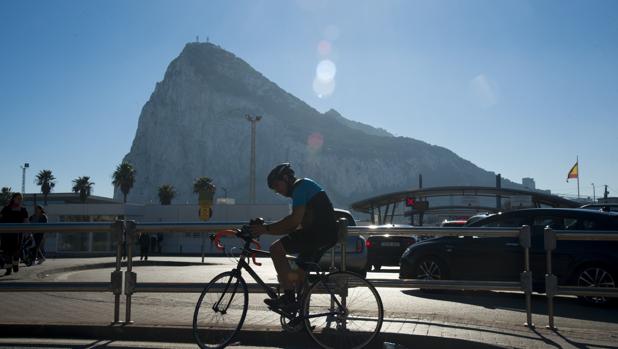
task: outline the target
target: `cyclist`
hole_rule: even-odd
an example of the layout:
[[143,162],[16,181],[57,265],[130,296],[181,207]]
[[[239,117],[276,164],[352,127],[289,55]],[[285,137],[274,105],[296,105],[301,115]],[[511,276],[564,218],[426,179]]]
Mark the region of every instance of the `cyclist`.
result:
[[293,269],[285,254],[298,254],[297,265],[302,268],[304,262],[317,263],[322,254],[337,242],[337,225],[332,204],[326,193],[319,184],[308,178],[296,178],[294,171],[289,163],[282,163],[273,168],[267,178],[267,185],[278,194],[292,199],[292,213],[278,221],[267,225],[251,225],[251,233],[257,236],[262,234],[281,235],[286,235],[275,241],[270,248],[271,256],[284,294],[276,299],[265,299],[264,301],[269,307],[281,309],[285,311],[291,310],[296,304],[295,299],[295,289],[304,281],[305,273],[302,269]]

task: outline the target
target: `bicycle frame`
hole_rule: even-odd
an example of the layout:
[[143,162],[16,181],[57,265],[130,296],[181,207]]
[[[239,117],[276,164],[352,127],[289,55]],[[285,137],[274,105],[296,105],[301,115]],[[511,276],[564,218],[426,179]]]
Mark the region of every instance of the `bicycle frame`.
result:
[[[251,241],[245,241],[245,245],[241,253],[237,266],[232,271],[232,277],[241,277],[243,268],[267,294],[272,299],[276,299],[277,295],[273,289],[266,284],[252,268],[247,261],[252,255],[270,256],[270,253],[261,250],[257,250],[250,248]],[[291,316],[291,314],[275,309],[270,309],[273,311],[294,321],[300,321],[311,318],[327,316],[335,314],[337,312],[333,311],[305,316]],[[339,310],[345,306],[334,296],[334,294],[332,290],[327,283],[323,283],[331,297],[331,303],[337,304],[336,305]],[[230,286],[231,280],[231,276],[221,296],[221,297],[213,306],[213,310],[223,312],[224,314],[225,310],[219,309],[219,306]],[[325,274],[319,274],[319,279],[313,283],[309,284],[307,278],[305,278],[304,285],[308,289],[316,283],[324,279],[329,274],[323,273]],[[237,289],[239,283],[235,283],[233,292],[225,309],[231,304]],[[331,309],[336,308],[331,305]],[[343,299],[343,303],[345,304],[345,299]]]

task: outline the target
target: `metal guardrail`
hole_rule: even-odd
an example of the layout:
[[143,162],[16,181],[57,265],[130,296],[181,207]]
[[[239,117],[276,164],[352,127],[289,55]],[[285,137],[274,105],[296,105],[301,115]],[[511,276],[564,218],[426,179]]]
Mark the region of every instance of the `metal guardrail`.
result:
[[596,231],[554,230],[547,226],[544,231],[544,245],[546,253],[546,273],[545,278],[546,292],[548,304],[548,323],[547,328],[555,330],[554,321],[554,296],[559,295],[590,296],[607,297],[618,297],[618,288],[590,287],[559,286],[557,276],[553,274],[552,265],[552,251],[556,249],[558,240],[569,241],[618,241],[618,231]]
[[[492,290],[515,291],[523,291],[525,295],[526,309],[526,319],[525,326],[533,327],[531,311],[532,275],[530,268],[531,230],[529,226],[523,226],[519,228],[490,228],[446,227],[399,227],[353,226],[348,228],[350,234],[363,235],[381,234],[388,233],[414,236],[441,237],[456,237],[460,236],[490,238],[511,237],[518,238],[520,246],[524,249],[524,269],[520,275],[520,281],[481,281],[467,280],[463,281],[455,280],[431,280],[407,279],[396,282],[397,286],[439,289],[464,290]],[[383,285],[396,284],[387,281],[376,285]]]
[[[243,222],[223,223],[141,223],[137,224],[133,221],[117,221],[113,223],[59,223],[37,224],[0,224],[0,233],[31,232],[79,233],[96,232],[111,232],[116,244],[116,266],[110,277],[110,283],[102,282],[60,283],[50,282],[31,283],[23,282],[0,283],[0,292],[24,291],[29,292],[39,291],[50,292],[112,292],[115,298],[114,307],[114,323],[122,323],[119,319],[120,296],[123,292],[123,273],[124,275],[124,293],[126,300],[125,323],[131,323],[131,296],[137,292],[201,292],[205,283],[137,283],[137,273],[133,271],[132,248],[126,248],[127,258],[126,270],[121,272],[122,245],[132,246],[139,232],[173,233],[186,232],[208,233],[217,230],[238,227]],[[348,227],[344,225],[342,233],[339,237],[341,242],[345,242],[347,234],[365,235],[391,233],[425,236],[466,236],[489,237],[517,237],[524,251],[524,261],[525,267],[518,282],[434,280],[372,280],[376,287],[423,287],[439,289],[496,290],[509,290],[524,291],[526,300],[527,326],[532,326],[531,309],[532,276],[529,263],[530,229],[526,226],[517,229],[497,228],[462,228],[382,227],[381,228],[356,226]],[[341,269],[345,271],[346,255],[346,243],[341,243]],[[334,248],[331,254],[331,268],[334,268]]]
[[[122,293],[121,249],[123,244],[117,242],[116,255],[116,262],[115,269],[110,276],[110,282],[20,282],[0,283],[0,292],[112,292],[114,295],[114,318],[113,323],[119,323],[120,296]],[[88,233],[93,232],[106,233],[110,233],[115,241],[123,241],[124,221],[116,221],[112,223],[42,223],[0,224],[0,234],[5,233],[19,233],[28,232],[35,233],[39,232],[44,233]]]

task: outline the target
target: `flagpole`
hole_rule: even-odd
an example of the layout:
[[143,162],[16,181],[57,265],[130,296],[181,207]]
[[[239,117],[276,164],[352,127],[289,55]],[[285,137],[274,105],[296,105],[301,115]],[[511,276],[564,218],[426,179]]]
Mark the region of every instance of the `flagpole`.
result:
[[577,197],[579,200],[579,154],[576,158],[577,170]]

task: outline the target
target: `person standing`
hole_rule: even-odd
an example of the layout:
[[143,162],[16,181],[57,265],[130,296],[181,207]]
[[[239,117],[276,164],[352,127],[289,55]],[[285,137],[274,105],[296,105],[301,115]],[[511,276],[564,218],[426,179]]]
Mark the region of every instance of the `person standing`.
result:
[[[33,233],[35,244],[33,260],[38,260],[38,264],[42,264],[45,260],[44,245],[44,233]],[[37,205],[35,209],[35,214],[29,217],[30,223],[48,223],[48,218],[44,209],[41,205]]]
[[145,233],[141,233],[139,236],[140,252],[140,260],[146,260],[148,259],[148,255],[150,244],[150,239],[149,234]]
[[[2,234],[1,241],[1,245],[4,252],[4,256],[6,272],[5,275],[9,275],[13,272],[19,272],[19,255],[21,235],[20,233],[10,233],[8,234]],[[22,205],[23,197],[21,193],[14,193],[11,198],[7,206],[4,207],[0,213],[0,223],[28,223],[28,212]]]

